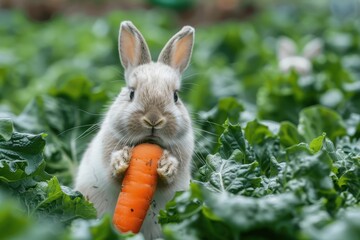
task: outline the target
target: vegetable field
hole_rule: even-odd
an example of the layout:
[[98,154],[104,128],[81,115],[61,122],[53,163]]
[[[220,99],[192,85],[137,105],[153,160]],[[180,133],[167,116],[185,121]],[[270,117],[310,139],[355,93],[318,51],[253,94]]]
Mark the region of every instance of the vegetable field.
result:
[[[184,76],[180,96],[191,112],[196,136],[196,145],[193,160],[193,180],[188,190],[176,194],[159,216],[165,239],[333,239],[359,239],[360,232],[360,5],[351,8],[350,0],[341,6],[319,5],[266,5],[257,13],[241,21],[234,20],[196,26],[196,39],[191,63]],[[131,19],[143,34],[155,60],[166,41],[181,27],[175,15],[163,10],[112,12],[100,17],[76,16],[58,16],[47,22],[30,22],[22,12],[1,10],[0,17],[0,239],[144,239],[141,235],[120,235],[112,225],[111,216],[96,220],[96,209],[80,193],[73,190],[73,180],[83,152],[99,128],[101,120],[108,106],[124,85],[123,74],[118,55],[117,39],[120,21]],[[311,60],[312,71],[305,75],[292,70],[286,73],[279,71],[277,51],[278,40],[283,36],[293,39],[300,50],[314,38],[322,39],[323,47],[322,52]]]

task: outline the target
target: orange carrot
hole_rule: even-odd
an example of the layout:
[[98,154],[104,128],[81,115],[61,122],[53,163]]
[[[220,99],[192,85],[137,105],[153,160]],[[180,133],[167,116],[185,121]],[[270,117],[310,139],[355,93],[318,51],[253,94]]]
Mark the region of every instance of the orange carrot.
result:
[[157,171],[158,161],[162,155],[163,149],[157,145],[153,144],[145,143],[134,147],[132,151],[132,155],[128,169],[126,171],[122,184],[122,188],[118,198],[114,213],[113,220],[114,225],[122,232],[126,232],[130,231],[134,233],[138,233],[144,220],[152,199],[154,193],[156,189],[157,181]]

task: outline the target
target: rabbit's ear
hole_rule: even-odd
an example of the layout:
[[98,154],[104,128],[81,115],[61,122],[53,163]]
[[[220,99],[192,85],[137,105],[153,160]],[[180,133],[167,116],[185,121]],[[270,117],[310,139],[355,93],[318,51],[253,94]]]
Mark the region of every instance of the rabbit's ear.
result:
[[194,41],[195,29],[189,26],[185,26],[176,34],[170,39],[161,52],[159,56],[158,61],[166,64],[172,67],[177,70],[181,73],[186,69],[189,63],[191,56]]
[[120,26],[118,43],[120,59],[122,64],[126,71],[137,66],[148,63],[151,61],[150,53],[147,45],[143,37],[137,28],[129,21],[123,21]]
[[315,38],[306,44],[303,51],[303,56],[309,59],[311,59],[321,54],[322,53],[323,45],[323,41],[318,38]]
[[294,56],[296,53],[296,45],[292,39],[285,37],[281,37],[278,41],[277,48],[277,52],[278,58],[279,60],[283,59],[287,57]]

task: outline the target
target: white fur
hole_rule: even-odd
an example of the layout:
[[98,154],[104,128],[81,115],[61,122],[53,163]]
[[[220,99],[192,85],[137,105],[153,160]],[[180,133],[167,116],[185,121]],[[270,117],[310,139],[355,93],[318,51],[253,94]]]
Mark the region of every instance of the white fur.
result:
[[94,138],[86,152],[83,157],[83,161],[80,164],[75,183],[75,188],[80,189],[83,194],[94,203],[94,205],[97,210],[98,216],[101,216],[105,213],[113,213],[114,209],[120,189],[116,184],[112,183],[112,176],[108,173],[110,166],[103,165],[102,158],[102,147],[101,149],[103,134],[101,130],[95,138]]

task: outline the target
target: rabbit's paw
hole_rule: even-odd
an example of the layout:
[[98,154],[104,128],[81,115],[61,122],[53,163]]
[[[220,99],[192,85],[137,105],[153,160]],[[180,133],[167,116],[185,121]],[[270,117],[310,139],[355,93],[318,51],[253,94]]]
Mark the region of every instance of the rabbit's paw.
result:
[[129,165],[129,164],[131,157],[131,152],[132,148],[126,146],[120,150],[116,151],[111,154],[111,160],[110,164],[112,169],[112,172],[113,176],[118,176],[125,172]]
[[158,163],[157,173],[162,180],[169,184],[173,182],[175,177],[176,176],[179,165],[179,161],[172,155],[166,150],[165,149],[161,158]]

